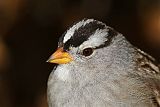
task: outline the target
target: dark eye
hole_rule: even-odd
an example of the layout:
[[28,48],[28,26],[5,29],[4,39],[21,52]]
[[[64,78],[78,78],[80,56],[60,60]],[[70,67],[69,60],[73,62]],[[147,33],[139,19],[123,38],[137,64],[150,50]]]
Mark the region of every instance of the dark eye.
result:
[[93,53],[93,49],[91,48],[88,48],[84,49],[82,54],[85,56],[89,56]]

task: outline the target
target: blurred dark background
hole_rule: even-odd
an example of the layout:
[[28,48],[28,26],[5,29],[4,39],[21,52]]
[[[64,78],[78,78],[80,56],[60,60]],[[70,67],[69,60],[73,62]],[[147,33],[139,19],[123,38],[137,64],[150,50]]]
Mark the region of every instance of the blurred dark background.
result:
[[61,35],[73,22],[78,21],[84,18],[93,18],[104,22],[108,25],[114,28],[118,31],[125,35],[126,37],[131,43],[150,54],[154,57],[160,62],[160,0],[0,0],[0,107],[47,107],[46,93],[47,81],[49,74],[55,65],[46,63],[46,61],[48,58],[57,47],[57,40]]

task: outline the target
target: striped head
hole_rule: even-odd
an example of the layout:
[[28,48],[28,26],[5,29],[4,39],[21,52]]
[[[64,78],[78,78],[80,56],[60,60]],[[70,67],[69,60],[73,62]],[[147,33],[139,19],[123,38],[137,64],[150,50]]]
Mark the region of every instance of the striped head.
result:
[[75,24],[66,31],[60,38],[58,44],[58,50],[49,58],[48,62],[62,64],[64,64],[77,60],[81,62],[82,61],[87,60],[93,57],[98,49],[103,49],[103,48],[108,46],[113,42],[112,39],[116,37],[119,33],[115,31],[115,30],[101,22],[93,19],[83,19],[83,20]]

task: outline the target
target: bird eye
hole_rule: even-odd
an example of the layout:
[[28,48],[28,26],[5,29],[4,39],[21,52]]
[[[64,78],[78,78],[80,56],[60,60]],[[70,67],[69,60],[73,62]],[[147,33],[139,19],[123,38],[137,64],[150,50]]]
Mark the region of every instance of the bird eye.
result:
[[93,53],[93,49],[91,48],[88,48],[84,49],[82,54],[85,56],[89,56]]

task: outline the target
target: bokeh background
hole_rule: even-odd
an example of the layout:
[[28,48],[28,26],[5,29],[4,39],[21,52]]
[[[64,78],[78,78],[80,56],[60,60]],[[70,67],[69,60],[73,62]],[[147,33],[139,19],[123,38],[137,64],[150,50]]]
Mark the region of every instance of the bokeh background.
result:
[[46,61],[50,55],[54,52],[57,46],[57,40],[66,29],[74,22],[80,20],[84,18],[92,18],[103,21],[108,25],[114,28],[118,31],[125,35],[126,37],[131,43],[150,54],[153,56],[160,62],[160,0],[0,0],[0,107],[47,107],[46,93],[47,83],[47,79],[54,66],[55,65],[46,63]]

